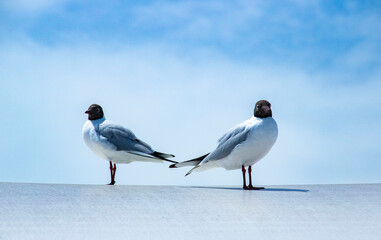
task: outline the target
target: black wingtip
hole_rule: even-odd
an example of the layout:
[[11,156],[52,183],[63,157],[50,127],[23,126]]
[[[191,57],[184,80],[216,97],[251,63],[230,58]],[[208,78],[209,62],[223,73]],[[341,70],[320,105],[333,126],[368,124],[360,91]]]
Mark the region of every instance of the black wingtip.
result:
[[175,157],[175,155],[171,154],[163,153],[155,151],[155,152],[152,153],[152,155],[158,157],[158,158],[162,158],[162,159]]
[[177,164],[172,164],[168,167],[171,168],[177,168],[176,165]]
[[162,159],[162,160],[176,164],[179,162],[167,159]]

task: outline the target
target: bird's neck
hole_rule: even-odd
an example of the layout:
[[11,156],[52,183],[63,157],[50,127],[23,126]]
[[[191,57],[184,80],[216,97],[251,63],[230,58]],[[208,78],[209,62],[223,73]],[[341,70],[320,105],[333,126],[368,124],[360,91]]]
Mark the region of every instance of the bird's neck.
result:
[[92,122],[91,123],[95,126],[97,126],[102,123],[106,120],[105,117],[100,118],[95,120],[88,120]]
[[257,117],[253,116],[252,118],[257,119],[262,121],[265,120],[272,119],[272,116],[264,117]]

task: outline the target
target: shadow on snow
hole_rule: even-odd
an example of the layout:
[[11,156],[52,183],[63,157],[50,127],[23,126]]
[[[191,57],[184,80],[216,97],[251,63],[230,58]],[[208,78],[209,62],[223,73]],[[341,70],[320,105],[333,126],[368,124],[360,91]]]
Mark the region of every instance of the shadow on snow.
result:
[[[309,192],[309,190],[304,189],[300,189],[282,188],[264,188],[266,189],[256,190],[251,190],[254,191],[271,191],[288,192]],[[211,189],[228,190],[235,190],[250,191],[248,190],[244,190],[240,187],[224,187],[200,186],[190,186],[188,187],[183,187],[186,188],[198,188]]]

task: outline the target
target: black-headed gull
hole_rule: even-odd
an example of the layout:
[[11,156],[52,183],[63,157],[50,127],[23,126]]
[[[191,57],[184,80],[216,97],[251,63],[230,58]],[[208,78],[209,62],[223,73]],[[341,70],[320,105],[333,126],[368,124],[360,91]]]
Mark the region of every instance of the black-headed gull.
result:
[[174,157],[174,155],[154,151],[151,146],[137,138],[134,133],[130,130],[105,119],[102,107],[96,104],[92,104],[85,113],[88,114],[88,119],[85,123],[82,130],[84,140],[88,147],[96,154],[110,163],[111,180],[110,185],[115,185],[115,179],[116,165],[121,163],[126,164],[135,161],[154,162],[169,161],[167,162],[178,163],[166,158]]
[[[200,157],[190,160],[171,165],[170,168],[174,168],[188,166],[194,166],[186,175],[186,176],[195,171],[201,171],[215,167],[222,167],[228,170],[242,169],[243,177],[243,189],[254,190],[262,189],[264,188],[253,187],[251,176],[251,166],[264,157],[270,150],[276,141],[278,134],[278,128],[276,123],[272,116],[271,103],[265,100],[261,100],[256,103],[254,111],[254,116],[240,124],[232,128],[219,139],[217,147],[211,152]],[[246,179],[245,177],[246,171],[245,167],[248,167],[249,181],[249,185],[246,185]]]

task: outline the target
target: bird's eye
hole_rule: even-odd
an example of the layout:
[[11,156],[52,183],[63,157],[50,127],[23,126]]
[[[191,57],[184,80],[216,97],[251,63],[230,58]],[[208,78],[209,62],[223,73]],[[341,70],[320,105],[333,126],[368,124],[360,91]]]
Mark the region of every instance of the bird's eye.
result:
[[100,109],[98,108],[96,108],[96,113],[99,113],[100,111]]

